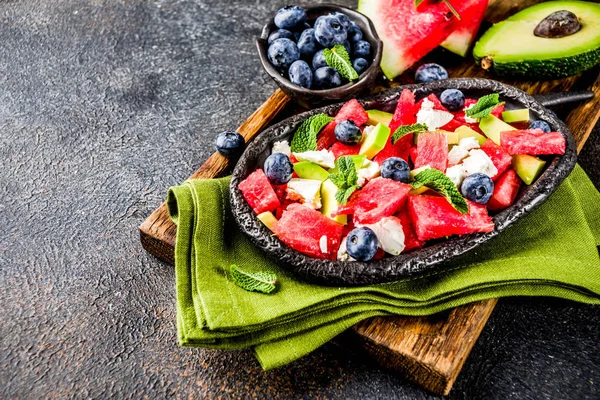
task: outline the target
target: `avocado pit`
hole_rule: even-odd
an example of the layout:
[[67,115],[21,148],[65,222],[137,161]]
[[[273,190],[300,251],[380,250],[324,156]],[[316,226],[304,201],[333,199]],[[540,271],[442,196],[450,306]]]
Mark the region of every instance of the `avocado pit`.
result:
[[578,17],[573,13],[567,10],[561,10],[552,13],[545,18],[538,24],[534,30],[534,35],[539,37],[548,38],[560,38],[572,35],[579,31],[581,28],[581,24]]

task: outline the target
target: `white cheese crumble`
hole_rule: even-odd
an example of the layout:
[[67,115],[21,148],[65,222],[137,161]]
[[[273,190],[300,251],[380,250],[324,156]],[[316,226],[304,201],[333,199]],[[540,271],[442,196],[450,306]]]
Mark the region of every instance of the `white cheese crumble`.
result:
[[289,157],[291,154],[291,149],[289,144],[288,141],[284,140],[283,141],[279,141],[275,142],[274,143],[272,147],[272,153],[282,153]]
[[348,254],[347,249],[346,242],[347,244],[347,238],[344,238],[340,244],[337,255],[337,259],[340,261],[356,261],[355,259]]
[[300,161],[306,161],[313,162],[321,166],[329,168],[335,168],[335,158],[334,154],[330,151],[326,150],[321,150],[319,151],[308,151],[300,153],[293,153],[296,158]]
[[310,208],[316,209],[320,209],[322,205],[320,195],[321,181],[308,179],[292,178],[287,185],[287,198],[296,201],[301,201],[302,203]]
[[400,219],[392,216],[393,217],[385,217],[376,223],[363,225],[373,230],[378,238],[380,248],[393,255],[398,255],[403,251],[405,247],[404,243],[405,237]]
[[460,186],[467,175],[464,166],[460,164],[448,167],[445,174],[457,187],[461,187]]
[[365,159],[361,168],[357,170],[358,181],[358,185],[361,187],[365,185],[367,181],[372,179],[380,175],[380,167],[378,163],[367,159]]
[[459,146],[468,151],[473,149],[477,149],[480,148],[479,142],[478,142],[476,138],[472,137],[464,137],[466,138],[462,138],[459,142]]
[[326,235],[324,235],[320,237],[319,243],[320,249],[322,253],[327,254],[328,250],[327,241],[328,239]]
[[466,111],[474,106],[477,103],[474,103],[468,106],[463,109],[465,112],[465,117],[464,115],[465,122],[470,123],[476,123],[477,121],[477,119],[472,118],[466,115]]
[[482,173],[492,177],[496,175],[498,171],[489,157],[483,150],[478,149],[474,149],[469,152],[469,156],[463,160],[463,165],[468,176],[474,173]]
[[469,155],[469,151],[458,145],[454,145],[448,154],[448,164],[449,166],[453,166],[460,163],[461,161]]
[[425,124],[430,131],[434,130],[445,125],[453,119],[454,115],[450,113],[445,111],[437,110],[433,109],[434,103],[426,98],[422,102],[420,110],[417,113],[417,123],[421,123]]

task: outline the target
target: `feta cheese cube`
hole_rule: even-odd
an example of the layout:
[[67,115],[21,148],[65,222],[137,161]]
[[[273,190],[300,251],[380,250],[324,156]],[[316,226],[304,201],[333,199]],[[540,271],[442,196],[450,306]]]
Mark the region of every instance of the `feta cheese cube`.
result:
[[472,137],[464,137],[466,138],[462,138],[459,142],[459,146],[468,151],[473,149],[477,149],[480,148],[479,142],[478,142],[476,138]]
[[458,187],[462,184],[463,180],[466,178],[467,174],[463,165],[462,164],[458,164],[447,168],[445,175]]
[[363,225],[374,231],[378,239],[380,248],[393,255],[399,255],[404,250],[405,244],[404,246],[405,237],[400,219],[392,216],[393,217],[385,217],[376,223]]
[[358,181],[358,185],[361,187],[365,185],[367,181],[372,179],[380,175],[380,168],[378,163],[367,159],[365,159],[361,168],[357,170]]
[[272,149],[272,153],[282,153],[289,157],[291,154],[291,149],[289,144],[288,141],[284,140],[282,141],[277,141],[273,143]]
[[[477,121],[477,119],[472,118],[468,116],[465,114],[464,118],[466,123],[476,123]],[[469,106],[464,108],[463,110],[466,112],[466,111],[471,108],[476,104],[474,103]]]
[[463,165],[468,176],[474,173],[482,173],[492,177],[497,174],[498,171],[489,157],[483,150],[478,149],[474,149],[469,152],[469,156],[463,160]]
[[334,154],[330,151],[326,150],[321,150],[319,151],[309,151],[298,153],[293,153],[296,158],[300,161],[306,161],[313,162],[321,166],[329,168],[335,168],[335,158]]
[[448,154],[448,164],[449,166],[453,166],[460,163],[461,161],[469,155],[469,151],[465,149],[462,146],[458,145],[454,145]]
[[448,112],[434,109],[434,103],[427,98],[424,98],[420,108],[417,114],[417,123],[422,123],[427,126],[428,130],[432,131],[440,127],[445,125],[453,119],[454,115]]
[[320,209],[322,205],[320,195],[321,181],[308,179],[292,178],[287,185],[287,198],[295,201],[299,201],[310,208],[315,209]]

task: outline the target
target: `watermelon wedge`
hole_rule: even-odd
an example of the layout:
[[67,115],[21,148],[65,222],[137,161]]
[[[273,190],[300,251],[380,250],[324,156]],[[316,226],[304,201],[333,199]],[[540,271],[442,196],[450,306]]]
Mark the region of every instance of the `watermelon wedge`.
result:
[[491,217],[488,215],[486,206],[468,201],[469,209],[469,214],[461,214],[443,197],[423,195],[410,195],[408,201],[408,207],[418,239],[423,241],[433,239],[447,237],[445,236],[468,234],[478,232],[491,232],[494,228],[494,224]]
[[566,141],[562,134],[558,132],[553,132],[545,133],[540,129],[529,129],[525,130],[506,131],[500,133],[500,142],[504,150],[511,155],[518,154],[540,155],[547,154],[564,154],[566,150]]
[[418,239],[417,235],[414,229],[413,223],[409,213],[405,210],[397,213],[396,215],[400,220],[402,225],[405,238],[404,244],[405,246],[403,253],[405,253],[415,249],[424,248],[425,242]]
[[[443,2],[427,0],[416,7],[414,0],[359,0],[358,11],[369,17],[372,21],[384,45],[381,67],[385,75],[390,79],[395,78],[448,38],[461,25],[461,21],[452,15],[447,5]],[[480,10],[482,0],[462,0],[451,3],[460,15],[470,16],[469,10],[475,7]]]
[[417,155],[414,161],[414,169],[428,165],[443,172],[446,170],[448,161],[448,142],[447,135],[443,132],[424,132],[419,134],[417,148]]
[[481,148],[489,157],[498,171],[497,174],[491,177],[494,181],[500,177],[512,164],[512,157],[498,145],[490,139],[487,139]]
[[368,113],[366,111],[360,104],[356,99],[352,99],[344,104],[335,117],[336,124],[342,122],[346,120],[350,120],[354,122],[359,127],[365,124],[369,119]]
[[238,187],[246,200],[256,213],[260,214],[266,211],[272,211],[280,206],[280,202],[275,191],[268,180],[262,169],[258,169],[251,174],[238,185]]
[[494,192],[490,200],[488,201],[487,206],[490,210],[501,210],[511,205],[514,201],[517,195],[522,182],[522,181],[513,169],[508,169],[495,183],[494,188]]
[[[323,215],[318,211],[306,207],[298,203],[295,203],[288,206],[277,223],[274,227],[274,231],[281,241],[290,247],[302,253],[312,257],[335,260],[337,257],[337,253],[341,240],[343,225],[339,224]],[[326,239],[321,239],[324,235]]]
[[449,35],[447,39],[442,42],[440,46],[450,51],[463,57],[465,57],[478,32],[480,26],[485,14],[486,9],[488,4],[488,0],[484,0],[478,2],[472,7],[461,14],[461,20],[459,23],[457,28]]
[[336,121],[332,121],[326,125],[317,136],[317,150],[327,149],[333,145],[337,140],[334,133],[335,128],[337,124]]
[[329,149],[334,155],[336,159],[342,156],[347,155],[356,155],[360,152],[361,145],[360,143],[353,145],[348,145],[338,141],[332,145]]
[[[396,107],[395,112],[389,126],[392,133],[400,126],[414,124],[416,121],[416,117],[414,112],[415,104],[415,95],[409,89],[404,89],[401,94]],[[413,141],[413,134],[411,133],[399,139],[396,143],[392,144],[392,140],[391,136],[383,150],[382,150],[375,156],[374,161],[380,164],[387,159],[391,157],[399,157],[408,162],[409,155],[409,151]]]

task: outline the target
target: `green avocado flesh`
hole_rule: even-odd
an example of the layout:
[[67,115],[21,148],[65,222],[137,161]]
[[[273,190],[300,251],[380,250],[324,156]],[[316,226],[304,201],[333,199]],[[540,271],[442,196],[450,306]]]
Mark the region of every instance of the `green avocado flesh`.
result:
[[[477,63],[501,76],[510,76],[524,78],[556,78],[574,75],[594,66],[600,62],[600,4],[580,1],[549,1],[528,8],[495,25],[486,32],[476,44],[473,52]],[[545,38],[535,36],[533,32],[537,25],[550,14],[562,10],[571,11],[580,19],[581,29],[572,35],[559,38]]]

